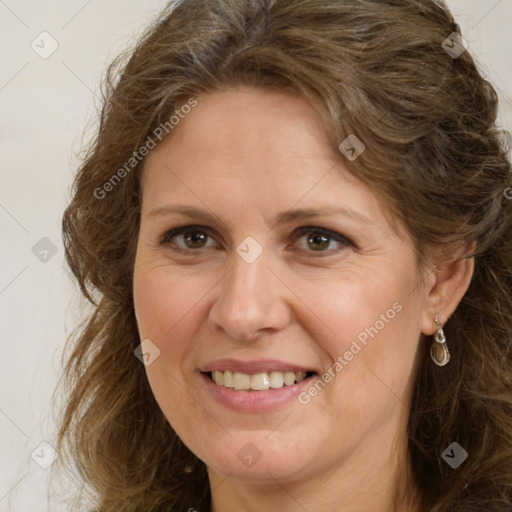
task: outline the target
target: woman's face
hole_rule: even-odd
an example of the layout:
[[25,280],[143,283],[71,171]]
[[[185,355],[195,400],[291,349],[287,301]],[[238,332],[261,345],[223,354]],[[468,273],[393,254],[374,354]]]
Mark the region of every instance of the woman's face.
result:
[[395,233],[370,188],[347,173],[340,152],[330,144],[320,118],[304,99],[292,95],[239,87],[198,97],[198,104],[148,156],[144,172],[142,210],[134,276],[134,301],[140,336],[148,356],[147,375],[157,402],[180,438],[208,466],[211,477],[229,474],[232,480],[286,483],[341,472],[350,480],[360,471],[388,472],[405,447],[409,401],[426,295],[410,240]]

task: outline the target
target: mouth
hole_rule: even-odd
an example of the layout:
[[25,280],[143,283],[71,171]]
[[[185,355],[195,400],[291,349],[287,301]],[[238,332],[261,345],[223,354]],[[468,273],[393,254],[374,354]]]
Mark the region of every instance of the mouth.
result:
[[208,362],[198,369],[206,392],[214,399],[214,403],[238,412],[251,413],[270,412],[293,402],[302,391],[312,384],[319,374],[317,369],[289,361],[274,359],[260,359],[256,360],[224,358]]
[[210,372],[203,372],[212,382],[221,387],[236,391],[245,392],[258,392],[292,386],[316,375],[316,372],[308,372],[276,371],[262,372],[251,374],[229,371],[215,370]]

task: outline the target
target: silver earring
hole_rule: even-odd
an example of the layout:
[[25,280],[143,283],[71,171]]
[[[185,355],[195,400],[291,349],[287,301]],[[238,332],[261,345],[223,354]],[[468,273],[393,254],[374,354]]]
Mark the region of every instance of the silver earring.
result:
[[446,341],[445,335],[438,317],[438,314],[436,313],[434,321],[439,328],[438,329],[434,336],[434,341],[432,344],[430,353],[433,361],[436,365],[441,366],[445,366],[449,362],[450,358],[450,353],[447,346]]

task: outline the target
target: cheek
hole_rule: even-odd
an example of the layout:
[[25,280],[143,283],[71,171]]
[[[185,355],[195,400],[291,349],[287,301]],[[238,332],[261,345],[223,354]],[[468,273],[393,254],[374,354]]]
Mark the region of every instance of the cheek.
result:
[[[187,417],[190,404],[184,407],[182,391],[185,379],[184,373],[187,369],[186,360],[191,351],[190,343],[199,322],[198,315],[200,308],[197,286],[185,286],[185,282],[176,278],[164,265],[144,264],[136,264],[134,275],[134,304],[140,339],[144,340],[148,339],[157,346],[158,356],[151,364],[146,366],[146,373],[155,398],[170,421],[172,411],[180,410]],[[172,404],[168,403],[172,396]]]
[[[413,289],[417,279],[415,266],[404,260],[399,272],[398,267],[376,268],[344,273],[339,280],[333,280],[321,286],[305,283],[297,292],[308,299],[308,303],[316,314],[315,324],[324,324],[324,335],[318,337],[315,341],[329,357],[331,362],[325,369],[332,375],[324,374],[331,391],[329,401],[338,404],[337,409],[370,418],[377,408],[385,409],[390,403],[407,402],[410,380],[413,370],[420,332],[419,324],[422,297],[420,292]],[[316,404],[320,407],[323,400],[319,399]]]
[[389,268],[381,269],[367,266],[359,269],[350,269],[333,276],[329,281],[317,282],[295,280],[294,291],[297,296],[307,298],[305,302],[314,314],[316,324],[323,327],[324,338],[316,341],[330,348],[326,351],[332,356],[337,356],[350,348],[351,341],[357,339],[363,346],[379,336],[384,338],[386,333],[397,332],[412,314],[416,318],[418,311],[417,305],[419,297],[414,291],[412,283],[417,282],[413,269],[408,269],[404,262],[403,272],[398,273],[397,269]]
[[169,337],[173,337],[173,348],[180,348],[180,342],[186,342],[182,333],[177,337],[175,332],[180,332],[185,327],[194,326],[190,319],[197,315],[200,309],[201,301],[208,289],[203,283],[199,284],[192,275],[184,276],[164,264],[160,265],[152,263],[148,264],[141,263],[136,265],[134,276],[134,304],[140,337],[152,339],[163,351],[168,349],[165,342]]
[[185,387],[185,373],[191,368],[187,363],[194,348],[190,342],[200,324],[200,315],[204,314],[201,301],[200,287],[185,278],[178,278],[177,273],[162,265],[138,262],[134,274],[134,304],[140,339],[149,339],[158,347],[159,355],[150,365],[146,366],[146,373],[155,398],[170,423],[186,424],[196,418],[198,413],[197,406],[183,391]]

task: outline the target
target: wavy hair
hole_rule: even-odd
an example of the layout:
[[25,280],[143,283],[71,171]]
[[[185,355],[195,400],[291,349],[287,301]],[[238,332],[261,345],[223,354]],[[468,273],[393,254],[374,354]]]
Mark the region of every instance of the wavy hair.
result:
[[[150,512],[164,509],[209,511],[211,495],[205,466],[180,440],[155,402],[143,366],[133,354],[140,342],[134,313],[132,278],[141,199],[140,180],[145,159],[133,161],[117,181],[112,176],[136,155],[149,136],[191,98],[230,86],[245,85],[303,95],[321,115],[334,148],[351,133],[363,141],[367,148],[356,161],[346,163],[350,171],[382,197],[394,218],[402,221],[411,234],[421,268],[428,268],[433,250],[441,248],[445,259],[476,258],[472,283],[444,329],[453,358],[444,369],[434,365],[427,354],[432,340],[423,335],[418,349],[424,353],[416,375],[410,412],[408,450],[414,479],[421,496],[421,512],[511,511],[512,507],[512,202],[505,192],[512,184],[508,137],[496,125],[497,95],[492,85],[481,76],[468,50],[454,59],[442,46],[448,35],[461,32],[446,6],[439,0],[183,0],[169,5],[132,50],[111,64],[105,78],[99,128],[88,145],[74,181],[71,200],[63,216],[63,235],[68,266],[90,304],[90,314],[69,339],[62,388],[68,396],[61,413],[58,452],[84,483],[84,492],[101,512]],[[455,440],[470,454],[467,460],[455,471],[441,459],[441,452]]]

